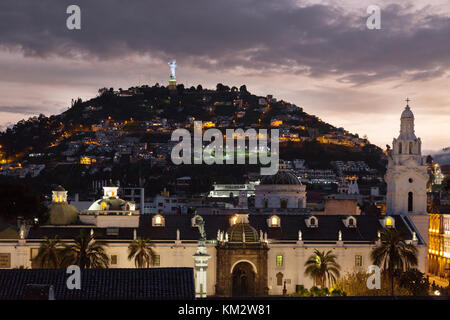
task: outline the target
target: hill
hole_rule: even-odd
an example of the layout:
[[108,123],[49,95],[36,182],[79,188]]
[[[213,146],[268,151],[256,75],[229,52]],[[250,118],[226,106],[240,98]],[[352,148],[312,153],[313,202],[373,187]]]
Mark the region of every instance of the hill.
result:
[[[90,182],[96,179],[115,178],[126,184],[142,185],[141,177],[147,180],[144,184],[148,186],[153,177],[164,175],[166,184],[175,183],[176,177],[196,171],[170,166],[170,133],[177,128],[191,128],[193,120],[200,120],[221,130],[228,128],[280,128],[280,158],[284,160],[305,159],[308,167],[322,169],[332,168],[331,161],[364,161],[371,167],[383,172],[384,168],[384,155],[382,150],[365,139],[342,128],[337,128],[317,117],[307,113],[300,107],[285,101],[251,94],[244,85],[239,88],[218,84],[215,90],[205,89],[201,86],[186,88],[179,84],[175,91],[157,84],[153,86],[132,87],[126,90],[109,88],[100,88],[98,96],[86,101],[74,100],[70,108],[61,114],[48,117],[41,115],[20,121],[0,134],[0,160],[4,170],[20,169],[20,176],[39,186],[60,183],[82,191],[86,184],[86,176]],[[203,165],[197,178],[205,178],[205,186],[212,181],[241,181],[247,171],[257,171],[250,166],[233,166],[234,174],[230,175],[228,170],[219,170]],[[35,169],[23,172],[24,167],[40,168],[37,174]],[[158,180],[156,188],[162,186]]]

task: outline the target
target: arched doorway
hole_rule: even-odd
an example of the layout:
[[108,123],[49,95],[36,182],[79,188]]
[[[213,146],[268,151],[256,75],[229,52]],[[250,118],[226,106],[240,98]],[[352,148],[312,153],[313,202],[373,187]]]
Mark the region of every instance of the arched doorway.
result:
[[234,268],[232,274],[232,296],[255,296],[255,273],[251,264],[247,262],[239,262]]

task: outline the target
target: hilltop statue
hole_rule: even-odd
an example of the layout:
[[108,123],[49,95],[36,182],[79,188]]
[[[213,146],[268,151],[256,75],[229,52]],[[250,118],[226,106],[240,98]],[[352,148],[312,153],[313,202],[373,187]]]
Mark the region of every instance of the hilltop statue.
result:
[[196,214],[194,217],[194,221],[195,225],[198,229],[200,234],[200,241],[206,241],[206,234],[204,224],[205,224],[203,219],[200,215]]
[[172,79],[176,79],[176,69],[177,67],[176,60],[173,60],[167,64],[169,65],[171,71],[170,78]]

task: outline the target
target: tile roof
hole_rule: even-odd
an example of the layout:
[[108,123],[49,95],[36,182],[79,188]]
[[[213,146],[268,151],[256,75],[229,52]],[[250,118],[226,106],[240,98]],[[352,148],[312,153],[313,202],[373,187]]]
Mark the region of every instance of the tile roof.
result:
[[[355,215],[356,223],[356,228],[347,228],[342,221],[349,215],[315,215],[318,219],[318,228],[308,228],[304,220],[311,215],[280,213],[276,214],[280,219],[280,228],[268,228],[267,220],[272,214],[257,213],[249,215],[249,221],[251,226],[268,234],[268,238],[281,241],[294,241],[298,239],[298,231],[302,230],[302,241],[337,241],[339,229],[341,231],[343,241],[373,241],[377,236],[377,232],[383,228],[379,221],[384,216],[364,215]],[[141,215],[137,236],[160,241],[172,241],[176,239],[177,229],[180,229],[180,240],[198,240],[199,236],[198,229],[192,226],[190,215],[182,214],[164,214],[165,226],[152,226],[152,215]],[[41,239],[46,236],[51,237],[58,235],[60,239],[68,239],[80,234],[80,228],[66,227],[33,228],[26,239]],[[215,240],[219,229],[226,232],[230,227],[231,215],[203,215],[207,240]],[[96,238],[100,240],[105,239],[128,240],[133,239],[133,228],[120,228],[117,236],[107,235],[107,228],[94,228]],[[395,222],[395,228],[403,233],[405,239],[412,239],[412,223],[404,223],[409,219],[398,215],[393,215]],[[92,227],[84,228],[89,232]]]
[[0,300],[22,300],[26,284],[53,285],[56,300],[137,300],[194,299],[195,293],[193,268],[161,268],[139,269],[127,269],[86,269],[81,271],[81,290],[69,290],[65,284],[69,276],[64,269],[20,269],[0,270]]

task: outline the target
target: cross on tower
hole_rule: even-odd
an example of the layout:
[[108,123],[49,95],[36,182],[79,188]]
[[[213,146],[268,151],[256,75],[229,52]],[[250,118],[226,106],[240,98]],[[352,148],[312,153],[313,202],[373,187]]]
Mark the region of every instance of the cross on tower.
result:
[[410,101],[412,101],[408,98],[406,100],[408,106]]

